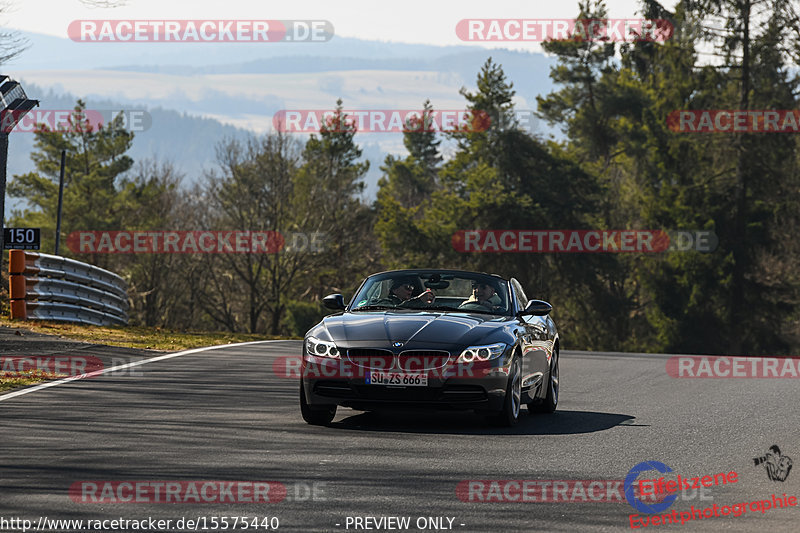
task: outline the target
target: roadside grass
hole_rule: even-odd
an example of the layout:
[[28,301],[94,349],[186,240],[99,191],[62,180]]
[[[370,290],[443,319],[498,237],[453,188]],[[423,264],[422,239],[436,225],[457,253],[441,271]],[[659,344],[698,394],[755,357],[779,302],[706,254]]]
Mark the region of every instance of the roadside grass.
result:
[[65,377],[64,375],[46,372],[39,370],[32,370],[18,373],[5,372],[0,374],[0,392],[23,386],[32,385],[44,381]]
[[[150,350],[158,352],[170,352],[215,345],[275,339],[291,339],[291,337],[270,336],[257,334],[213,332],[184,332],[165,329],[136,326],[118,327],[103,327],[43,321],[12,321],[7,314],[0,317],[0,326],[18,330],[23,337],[28,332],[50,335],[61,338],[112,346]],[[38,383],[44,381],[58,378],[62,376],[38,370],[20,373],[0,372],[0,391]]]
[[43,321],[13,321],[5,316],[0,318],[0,326],[43,334],[58,336],[63,338],[104,345],[160,351],[177,351],[215,345],[264,340],[283,339],[291,339],[291,337],[272,336],[259,334],[215,332],[187,332],[158,328],[152,328],[140,326],[106,327]]

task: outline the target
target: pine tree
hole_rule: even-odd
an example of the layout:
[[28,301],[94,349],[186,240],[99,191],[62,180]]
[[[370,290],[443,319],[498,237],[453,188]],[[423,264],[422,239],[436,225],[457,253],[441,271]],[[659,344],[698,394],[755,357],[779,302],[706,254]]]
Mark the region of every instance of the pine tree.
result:
[[[106,125],[95,128],[84,114],[86,104],[79,99],[65,131],[51,131],[45,127],[36,132],[36,151],[31,155],[37,171],[14,177],[8,188],[8,194],[13,197],[26,199],[30,207],[22,213],[15,213],[15,223],[23,223],[42,228],[43,250],[52,250],[54,245],[58,197],[58,185],[61,151],[66,149],[66,163],[61,242],[66,242],[65,235],[77,231],[119,229],[120,214],[125,207],[118,195],[121,185],[120,177],[132,167],[133,160],[124,153],[130,148],[134,134],[124,129],[121,113]],[[97,255],[92,260],[97,263],[106,264],[107,259]]]
[[320,129],[319,136],[312,134],[306,143],[302,156],[303,163],[299,171],[295,208],[307,215],[300,225],[314,224],[326,233],[326,250],[322,255],[325,264],[306,277],[315,298],[321,298],[326,292],[341,291],[343,284],[354,284],[362,278],[369,265],[374,264],[376,244],[371,233],[374,222],[374,214],[362,197],[365,186],[363,178],[369,168],[369,161],[358,161],[362,156],[362,149],[353,141],[357,130],[352,120],[343,112],[342,99],[338,99],[334,113]]

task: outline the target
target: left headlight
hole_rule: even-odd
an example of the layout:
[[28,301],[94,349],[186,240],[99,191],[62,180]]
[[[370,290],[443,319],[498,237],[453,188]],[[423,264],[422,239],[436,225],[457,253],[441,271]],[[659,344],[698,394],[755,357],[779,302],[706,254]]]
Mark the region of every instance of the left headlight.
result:
[[478,346],[471,346],[465,349],[460,355],[456,362],[459,363],[469,363],[477,361],[485,361],[497,358],[503,354],[507,347],[506,343],[499,343],[495,344]]
[[337,347],[333,342],[327,341],[323,341],[312,336],[306,338],[305,345],[306,353],[310,355],[333,358],[340,358],[340,353]]

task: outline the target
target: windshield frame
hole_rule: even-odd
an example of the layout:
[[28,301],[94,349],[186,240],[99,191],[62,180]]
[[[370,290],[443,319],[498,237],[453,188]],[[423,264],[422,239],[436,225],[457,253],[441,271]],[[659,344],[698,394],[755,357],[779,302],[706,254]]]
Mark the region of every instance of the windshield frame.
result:
[[[379,283],[389,279],[408,276],[418,276],[423,281],[435,275],[448,276],[465,279],[473,279],[480,282],[485,282],[496,286],[505,292],[505,302],[506,306],[505,310],[492,311],[485,309],[465,309],[437,307],[435,301],[432,309],[425,307],[392,307],[387,305],[387,309],[364,310],[363,312],[416,312],[447,313],[476,314],[491,316],[503,316],[510,317],[516,314],[516,304],[509,280],[496,275],[487,274],[482,272],[447,269],[406,269],[376,273],[369,276],[363,280],[347,305],[344,312],[349,313],[359,313],[359,307],[355,306],[359,297],[363,298],[362,292],[374,283]],[[366,303],[361,307],[376,305],[383,305],[376,302]]]

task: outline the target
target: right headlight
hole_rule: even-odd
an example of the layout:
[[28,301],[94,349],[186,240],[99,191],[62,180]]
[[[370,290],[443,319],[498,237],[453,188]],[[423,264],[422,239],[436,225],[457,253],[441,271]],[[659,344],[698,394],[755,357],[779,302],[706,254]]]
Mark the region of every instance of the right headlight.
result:
[[496,344],[476,346],[471,346],[467,348],[461,353],[456,362],[459,363],[469,363],[479,361],[485,361],[497,358],[503,354],[507,347],[506,343],[496,343]]
[[307,354],[321,357],[340,358],[340,353],[337,347],[333,342],[327,341],[323,341],[312,336],[306,338],[305,344],[306,352]]

